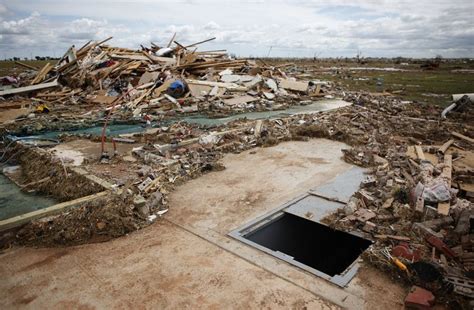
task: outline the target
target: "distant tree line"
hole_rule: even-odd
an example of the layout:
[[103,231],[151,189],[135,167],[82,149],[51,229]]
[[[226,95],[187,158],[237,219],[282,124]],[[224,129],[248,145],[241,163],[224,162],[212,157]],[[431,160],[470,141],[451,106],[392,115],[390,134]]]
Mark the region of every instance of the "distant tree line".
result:
[[43,56],[35,56],[33,60],[33,58],[23,57],[17,57],[5,58],[6,61],[22,61],[35,60],[39,61],[54,60],[59,60],[59,57]]

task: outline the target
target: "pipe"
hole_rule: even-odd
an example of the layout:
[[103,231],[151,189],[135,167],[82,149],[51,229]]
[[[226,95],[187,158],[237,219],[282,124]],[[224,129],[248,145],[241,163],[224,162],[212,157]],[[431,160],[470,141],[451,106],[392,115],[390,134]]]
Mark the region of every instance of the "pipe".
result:
[[462,94],[453,94],[452,97],[453,101],[457,101],[463,97],[463,96],[467,95],[471,101],[472,102],[474,102],[474,93],[466,93]]
[[104,125],[101,136],[101,156],[104,156],[105,150],[105,142],[106,138],[105,134],[109,119],[115,108],[117,102],[118,102],[132,91],[136,89],[134,88],[132,88],[126,92],[119,97],[114,100],[111,104],[112,104],[112,107],[110,108],[105,120]]
[[452,110],[457,106],[457,102],[453,103],[442,111],[441,116],[442,119],[446,119],[446,114],[450,112]]

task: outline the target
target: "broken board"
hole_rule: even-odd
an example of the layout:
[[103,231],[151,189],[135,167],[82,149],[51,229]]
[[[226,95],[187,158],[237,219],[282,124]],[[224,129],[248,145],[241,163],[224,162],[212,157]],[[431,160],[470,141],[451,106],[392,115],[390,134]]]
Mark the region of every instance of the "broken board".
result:
[[247,103],[259,100],[259,98],[248,95],[243,95],[245,96],[240,96],[224,100],[224,104],[231,106]]

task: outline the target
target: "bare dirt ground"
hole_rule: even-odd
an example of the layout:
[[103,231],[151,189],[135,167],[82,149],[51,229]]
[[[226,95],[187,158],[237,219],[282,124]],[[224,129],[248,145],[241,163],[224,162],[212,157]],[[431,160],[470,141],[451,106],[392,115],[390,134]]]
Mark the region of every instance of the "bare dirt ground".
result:
[[0,110],[0,124],[11,120],[16,118],[17,117],[24,115],[31,111],[30,109],[26,108],[20,108],[18,109],[14,109]]
[[[224,157],[226,170],[207,174],[178,188],[170,197],[170,210],[163,219],[151,226],[110,242],[65,248],[45,249],[21,248],[11,249],[0,255],[0,290],[4,292],[0,298],[0,308],[81,308],[85,309],[102,308],[235,308],[239,309],[259,308],[329,309],[338,307],[332,302],[353,309],[398,309],[405,289],[393,283],[380,272],[365,271],[363,279],[359,276],[352,281],[349,288],[343,290],[287,264],[251,249],[226,236],[229,231],[245,223],[252,218],[275,208],[297,195],[336,176],[351,167],[339,158],[344,144],[321,139],[308,142],[287,142],[271,148],[258,149]],[[236,248],[252,255],[246,257],[236,253]],[[261,262],[270,262],[265,267]]]
[[3,309],[25,307],[33,309],[44,308],[54,309],[77,308],[87,309],[102,308],[169,308],[173,309],[198,308],[220,309],[225,305],[235,308],[246,309],[256,307],[267,308],[295,308],[330,309],[329,305],[312,294],[213,245],[166,222],[161,222],[130,235],[110,242],[63,249],[16,249],[0,256],[2,280],[0,286],[3,293],[0,303]]

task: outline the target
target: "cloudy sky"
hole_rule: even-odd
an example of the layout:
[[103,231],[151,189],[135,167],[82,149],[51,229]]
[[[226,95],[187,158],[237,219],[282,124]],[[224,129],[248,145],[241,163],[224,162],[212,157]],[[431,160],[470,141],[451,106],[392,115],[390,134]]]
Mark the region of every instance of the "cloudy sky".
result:
[[135,48],[142,44],[149,45],[151,41],[159,45],[165,44],[176,31],[178,42],[190,43],[215,36],[216,40],[202,46],[200,50],[223,49],[240,56],[287,56],[298,57],[318,55],[322,57],[353,56],[360,50],[363,56],[385,56],[432,57],[439,54],[445,57],[474,57],[474,0],[397,0],[357,0],[353,1],[335,0],[182,0],[127,0],[0,0],[0,58],[16,56],[27,57],[39,55],[61,56],[70,44],[78,46],[90,40],[99,40],[113,35],[112,45]]

